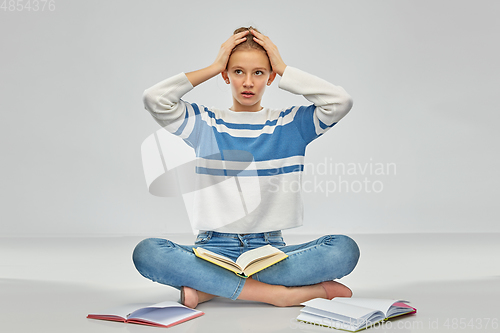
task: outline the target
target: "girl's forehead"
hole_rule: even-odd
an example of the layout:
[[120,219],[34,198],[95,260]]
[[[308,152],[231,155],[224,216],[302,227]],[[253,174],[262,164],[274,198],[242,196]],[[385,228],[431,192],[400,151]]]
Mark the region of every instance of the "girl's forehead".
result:
[[228,67],[237,67],[235,66],[244,67],[253,67],[257,68],[258,67],[269,68],[269,59],[266,53],[258,50],[252,49],[247,50],[239,50],[234,52],[231,56],[229,60]]

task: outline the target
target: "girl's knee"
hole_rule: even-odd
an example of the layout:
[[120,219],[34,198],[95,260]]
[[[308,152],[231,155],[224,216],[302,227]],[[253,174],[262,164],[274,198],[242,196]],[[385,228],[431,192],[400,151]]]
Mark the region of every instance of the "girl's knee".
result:
[[149,263],[155,258],[159,248],[161,246],[169,240],[154,238],[145,239],[138,243],[133,252],[132,258],[135,266],[140,273],[142,268]]
[[327,244],[335,247],[335,251],[337,256],[341,258],[348,267],[349,272],[353,270],[359,260],[360,252],[359,248],[357,244],[353,239],[348,236],[344,235],[329,235],[325,240],[325,244]]
[[172,286],[176,288],[180,288],[179,279],[179,271],[185,269],[182,264],[185,259],[184,252],[188,252],[185,248],[167,239],[155,238],[147,238],[138,243],[133,252],[132,256],[133,262],[138,272],[143,276],[155,282]]
[[134,249],[132,256],[133,261],[136,268],[139,270],[142,265],[142,263],[147,256],[147,254],[149,251],[151,247],[151,243],[152,241],[150,237],[149,239],[145,239],[138,243]]
[[353,258],[357,262],[359,258],[360,252],[359,248],[357,244],[353,239],[348,236],[344,235],[340,235],[343,243],[342,245],[346,253],[350,253]]

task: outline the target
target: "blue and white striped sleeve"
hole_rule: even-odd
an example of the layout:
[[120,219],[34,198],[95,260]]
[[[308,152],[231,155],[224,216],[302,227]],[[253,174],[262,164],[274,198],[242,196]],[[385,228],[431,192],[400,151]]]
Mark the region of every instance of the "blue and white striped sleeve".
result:
[[185,102],[180,98],[185,94],[194,88],[184,73],[180,73],[162,81],[145,90],[143,94],[143,100],[145,108],[163,128],[175,135],[180,137],[189,143],[193,141],[192,134],[194,134],[194,129],[197,116],[201,113],[198,105]]
[[293,67],[287,66],[279,83],[279,87],[292,93],[301,95],[314,104],[309,106],[302,106],[297,110],[294,121],[304,140],[308,143],[321,135],[343,118],[350,110],[353,104],[352,99],[348,93],[340,86],[336,86],[320,78]]

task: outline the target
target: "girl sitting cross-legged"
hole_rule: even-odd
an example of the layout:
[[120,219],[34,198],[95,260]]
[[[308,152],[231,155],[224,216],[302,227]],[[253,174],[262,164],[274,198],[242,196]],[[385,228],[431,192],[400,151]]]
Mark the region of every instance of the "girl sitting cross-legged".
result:
[[[215,61],[208,67],[188,73],[181,73],[161,81],[144,92],[144,105],[156,121],[168,131],[180,137],[195,150],[197,166],[192,175],[200,189],[194,192],[194,207],[191,216],[192,227],[199,232],[194,245],[180,245],[166,239],[151,238],[141,241],[134,250],[133,259],[136,267],[143,276],[156,282],[174,287],[181,291],[181,303],[192,308],[216,296],[264,302],[278,306],[293,306],[314,298],[350,297],[352,293],[350,289],[337,281],[351,272],[358,262],[359,252],[357,244],[346,235],[327,235],[303,244],[285,245],[281,230],[302,226],[303,209],[300,191],[290,189],[289,184],[300,184],[303,170],[306,146],[326,132],[345,116],[351,108],[352,100],[344,89],[284,63],[276,46],[268,37],[251,27],[237,29],[221,47]],[[287,258],[245,279],[230,271],[196,257],[191,248],[199,246],[235,260],[241,253],[268,244],[275,246],[287,254]],[[189,103],[181,99],[189,90],[219,74],[231,88],[233,105],[228,108],[211,108],[195,103]],[[294,94],[302,94],[312,105],[274,109],[263,107],[261,101],[267,86],[271,85],[278,74],[281,78],[278,87]],[[234,177],[234,182],[223,182]]]

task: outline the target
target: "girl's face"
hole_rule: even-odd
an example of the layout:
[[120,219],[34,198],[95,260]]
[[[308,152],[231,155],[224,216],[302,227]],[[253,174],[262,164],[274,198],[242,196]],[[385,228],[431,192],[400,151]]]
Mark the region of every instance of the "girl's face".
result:
[[247,50],[238,50],[232,54],[228,62],[227,69],[222,74],[225,81],[230,83],[233,97],[233,105],[230,110],[237,111],[248,111],[252,112],[261,110],[261,100],[265,91],[266,85],[270,85],[277,73],[272,72],[270,66],[267,54],[261,51],[253,49]]

